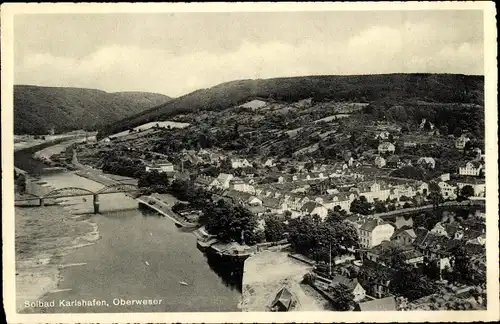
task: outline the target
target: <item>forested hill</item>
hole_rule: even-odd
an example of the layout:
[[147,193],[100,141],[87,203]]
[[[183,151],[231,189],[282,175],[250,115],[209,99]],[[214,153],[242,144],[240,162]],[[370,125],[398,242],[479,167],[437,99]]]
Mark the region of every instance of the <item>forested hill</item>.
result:
[[177,114],[203,110],[221,110],[240,104],[257,97],[285,102],[292,102],[311,97],[316,101],[321,101],[325,100],[378,103],[382,103],[388,106],[420,101],[440,103],[469,103],[483,105],[484,89],[484,77],[453,74],[388,74],[384,75],[334,76],[313,76],[235,81],[224,83],[208,89],[201,89],[130,117],[125,118],[117,122],[108,124],[100,130],[99,137],[104,136],[128,129],[149,122],[168,118]]
[[168,102],[171,98],[162,94],[142,92],[126,92],[108,93],[100,90],[68,87],[45,87],[26,85],[15,85],[14,90],[14,134],[47,134],[52,127],[57,133],[79,129],[98,129],[107,123],[111,123],[128,116],[134,115],[152,107]]

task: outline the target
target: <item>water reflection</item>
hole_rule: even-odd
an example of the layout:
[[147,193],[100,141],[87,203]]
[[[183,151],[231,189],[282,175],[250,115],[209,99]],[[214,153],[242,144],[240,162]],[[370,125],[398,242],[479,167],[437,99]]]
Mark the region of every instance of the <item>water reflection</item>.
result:
[[241,293],[242,289],[242,283],[244,263],[242,260],[238,261],[232,259],[232,258],[216,255],[218,254],[207,252],[209,253],[205,253],[205,257],[210,268],[221,278],[223,282],[226,286],[236,290]]

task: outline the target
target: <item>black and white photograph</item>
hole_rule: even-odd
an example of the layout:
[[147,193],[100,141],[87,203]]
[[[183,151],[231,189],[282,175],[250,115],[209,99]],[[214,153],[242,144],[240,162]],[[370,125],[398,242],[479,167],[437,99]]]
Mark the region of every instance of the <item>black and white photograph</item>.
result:
[[138,4],[62,4],[2,5],[2,218],[5,309],[12,322],[99,321],[99,316],[120,315],[122,321],[165,320],[209,322],[218,315],[235,316],[235,321],[367,321],[386,321],[443,320],[442,310],[456,321],[498,319],[498,198],[495,4],[487,2],[423,3],[421,8],[410,3],[379,2],[370,4],[227,4],[164,4],[154,8]]

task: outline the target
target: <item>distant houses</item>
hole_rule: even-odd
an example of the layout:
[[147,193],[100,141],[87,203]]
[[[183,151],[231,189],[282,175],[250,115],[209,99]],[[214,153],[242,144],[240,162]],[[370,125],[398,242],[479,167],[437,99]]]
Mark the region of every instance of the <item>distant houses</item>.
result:
[[384,142],[380,144],[379,144],[378,148],[378,152],[382,154],[385,153],[394,153],[395,151],[395,145],[389,142]]
[[459,167],[459,173],[460,175],[469,176],[479,176],[484,167],[482,163],[477,161],[469,161],[463,167]]
[[146,164],[145,169],[146,172],[149,172],[156,171],[160,173],[167,173],[174,172],[174,165],[170,162],[166,161],[164,162],[158,162],[150,163]]
[[461,135],[460,137],[455,140],[455,146],[457,149],[461,149],[461,150],[465,148],[466,143],[470,141],[470,138],[464,135]]

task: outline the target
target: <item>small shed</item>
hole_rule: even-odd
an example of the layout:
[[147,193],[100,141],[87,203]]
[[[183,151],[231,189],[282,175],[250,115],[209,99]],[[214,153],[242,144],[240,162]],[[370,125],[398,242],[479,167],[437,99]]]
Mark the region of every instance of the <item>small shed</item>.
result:
[[286,287],[282,287],[278,293],[277,294],[271,305],[271,310],[276,311],[282,312],[289,311],[293,305],[294,304],[294,300],[293,296],[289,290]]

